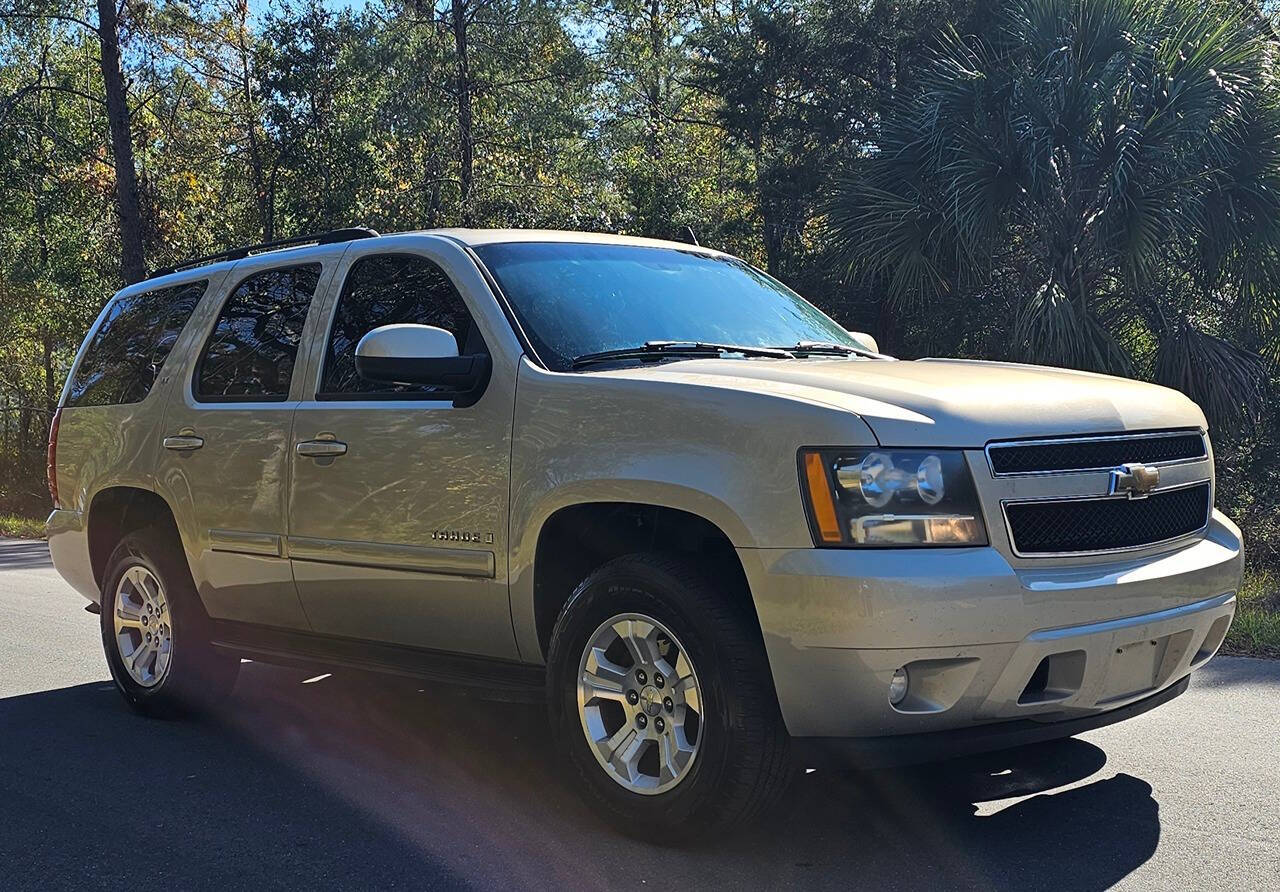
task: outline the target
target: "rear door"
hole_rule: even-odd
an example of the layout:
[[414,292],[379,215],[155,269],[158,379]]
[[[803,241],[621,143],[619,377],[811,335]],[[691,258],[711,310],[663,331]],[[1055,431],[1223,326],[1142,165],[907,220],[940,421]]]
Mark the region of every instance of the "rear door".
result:
[[[291,480],[289,549],[299,593],[315,632],[511,659],[516,657],[506,580],[507,518],[515,363],[509,351],[489,349],[512,334],[491,296],[469,290],[484,287],[473,265],[457,247],[425,237],[408,236],[351,246],[343,259],[317,349],[316,375],[295,414]],[[416,387],[374,385],[359,378],[354,368],[354,345],[371,329],[391,323],[425,323],[453,331],[461,353],[490,352],[494,366],[487,388],[473,404],[457,405],[448,393]],[[316,454],[315,442],[335,444],[328,455]]]
[[293,629],[308,629],[285,552],[291,419],[304,385],[299,350],[306,329],[317,322],[312,316],[313,299],[330,275],[342,250],[309,251],[285,263],[258,258],[239,263],[226,280],[225,295],[189,350],[190,361],[186,374],[173,390],[166,411],[156,477],[157,487],[174,508],[200,595],[210,615],[219,618]]

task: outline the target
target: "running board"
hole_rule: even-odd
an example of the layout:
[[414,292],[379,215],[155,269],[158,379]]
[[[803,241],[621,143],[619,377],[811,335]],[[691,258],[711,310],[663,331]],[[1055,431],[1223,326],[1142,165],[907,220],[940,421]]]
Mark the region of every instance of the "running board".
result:
[[211,641],[216,648],[259,662],[298,667],[343,668],[422,679],[458,688],[487,700],[528,703],[544,701],[545,695],[545,667],[511,661],[356,639],[274,628],[230,621],[214,620]]

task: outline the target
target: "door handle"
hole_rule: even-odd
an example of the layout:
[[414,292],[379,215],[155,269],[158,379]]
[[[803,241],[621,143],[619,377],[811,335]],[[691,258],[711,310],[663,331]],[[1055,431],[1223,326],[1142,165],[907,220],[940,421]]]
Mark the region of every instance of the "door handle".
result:
[[314,458],[336,457],[346,454],[348,448],[346,443],[340,441],[328,439],[316,439],[312,440],[297,442],[295,449],[299,456]]
[[165,437],[162,442],[165,449],[176,451],[190,451],[200,449],[204,444],[203,438],[192,435],[178,435]]

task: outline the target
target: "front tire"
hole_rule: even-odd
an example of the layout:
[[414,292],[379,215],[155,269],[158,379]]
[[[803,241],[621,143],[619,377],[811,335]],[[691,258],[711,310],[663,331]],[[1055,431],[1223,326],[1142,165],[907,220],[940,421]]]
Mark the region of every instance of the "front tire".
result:
[[172,533],[159,528],[147,528],[126,534],[107,561],[102,592],[101,630],[105,654],[114,682],[128,704],[139,713],[156,717],[170,717],[217,704],[230,692],[239,669],[239,660],[217,652],[208,641],[209,622],[199,601],[179,544]]
[[548,657],[549,702],[553,727],[589,802],[623,832],[661,843],[678,844],[754,820],[783,796],[795,772],[759,633],[749,610],[685,559],[658,555],[630,555],[610,561],[583,580],[563,608],[553,631]]

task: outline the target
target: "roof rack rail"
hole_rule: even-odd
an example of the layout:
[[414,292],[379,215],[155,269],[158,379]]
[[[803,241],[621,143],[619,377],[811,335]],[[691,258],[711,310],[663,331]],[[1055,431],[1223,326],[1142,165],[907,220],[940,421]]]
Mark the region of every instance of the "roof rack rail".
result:
[[243,246],[220,252],[188,259],[174,265],[155,270],[147,278],[152,279],[187,269],[219,261],[243,259],[252,255],[287,248],[313,244],[320,245],[333,244],[360,239],[378,237],[379,233],[375,230],[365,227],[350,227],[313,234]]

